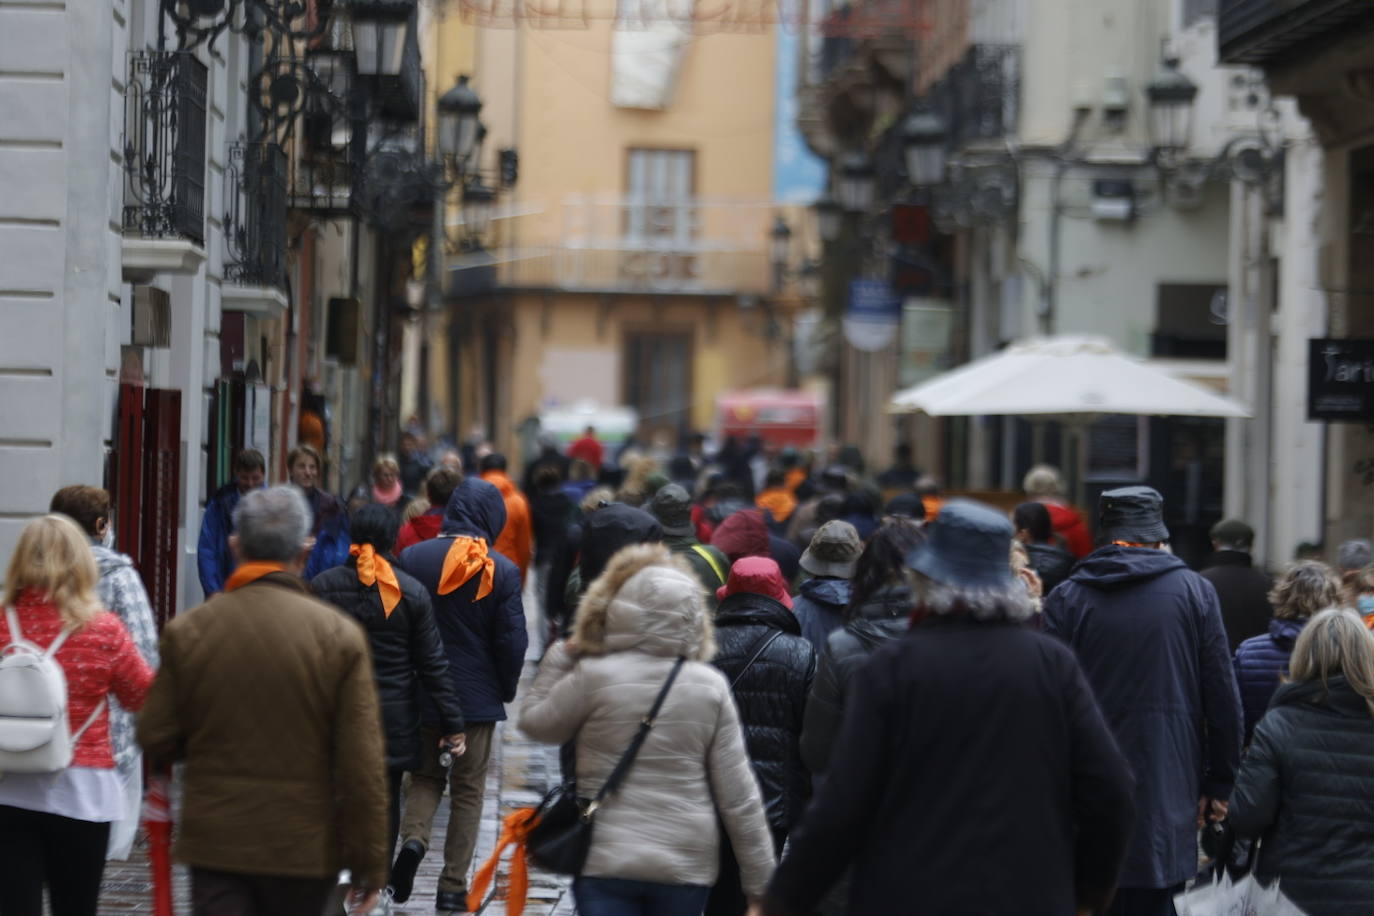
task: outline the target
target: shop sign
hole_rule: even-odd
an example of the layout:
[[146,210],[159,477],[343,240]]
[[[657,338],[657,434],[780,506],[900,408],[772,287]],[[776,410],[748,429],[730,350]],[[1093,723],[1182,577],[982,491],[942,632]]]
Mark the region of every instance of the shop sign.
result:
[[1322,338],[1309,340],[1308,420],[1365,422],[1374,419],[1374,339],[1339,339]]

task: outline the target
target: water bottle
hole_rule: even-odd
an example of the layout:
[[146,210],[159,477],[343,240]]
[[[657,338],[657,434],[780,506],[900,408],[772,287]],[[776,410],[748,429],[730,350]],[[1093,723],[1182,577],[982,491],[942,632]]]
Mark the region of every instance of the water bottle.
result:
[[454,760],[451,745],[445,744],[442,748],[438,759],[440,766],[446,770],[450,770]]

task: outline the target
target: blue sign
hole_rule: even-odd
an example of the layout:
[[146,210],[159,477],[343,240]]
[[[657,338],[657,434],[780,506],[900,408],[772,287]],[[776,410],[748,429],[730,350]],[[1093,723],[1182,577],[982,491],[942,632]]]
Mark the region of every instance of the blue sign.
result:
[[848,317],[861,320],[886,321],[896,322],[900,320],[901,312],[901,300],[894,292],[887,281],[879,279],[853,279],[850,284],[850,291]]

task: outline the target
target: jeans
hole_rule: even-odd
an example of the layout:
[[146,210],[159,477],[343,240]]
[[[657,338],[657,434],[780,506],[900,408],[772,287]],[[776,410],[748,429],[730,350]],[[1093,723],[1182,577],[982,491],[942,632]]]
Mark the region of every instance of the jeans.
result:
[[707,886],[671,884],[602,877],[579,877],[574,880],[573,890],[579,916],[701,916],[710,891]]
[[0,916],[41,916],[44,885],[48,888],[53,916],[95,916],[110,830],[110,823],[77,820],[54,814],[30,811],[9,806],[0,806]]
[[[490,760],[495,723],[469,723],[465,729],[466,752],[455,758],[447,775],[450,799],[450,816],[444,846],[444,867],[438,882],[437,890],[466,894],[469,871],[475,850],[484,797],[488,765]],[[421,764],[411,774],[401,820],[401,838],[403,843],[413,839],[429,850],[434,815],[443,797],[445,772],[439,763],[438,732],[430,727],[421,728]]]

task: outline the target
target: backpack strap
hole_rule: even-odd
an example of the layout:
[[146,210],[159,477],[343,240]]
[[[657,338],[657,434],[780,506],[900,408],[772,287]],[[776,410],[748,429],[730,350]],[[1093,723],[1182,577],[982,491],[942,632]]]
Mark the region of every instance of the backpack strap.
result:
[[[23,641],[23,635],[16,612],[12,606],[5,606],[6,619],[10,632],[10,643]],[[70,628],[64,627],[43,654],[48,658],[52,658],[63,645],[72,632]]]
[[744,676],[772,643],[784,634],[780,628],[772,631],[771,635],[766,635],[760,640],[761,644],[741,670],[735,676],[730,685],[732,692]]
[[704,559],[716,574],[718,579],[723,586],[726,582],[728,577],[725,571],[723,571],[718,560],[712,554],[707,548],[699,543],[692,544],[692,550]]
[[75,747],[79,742],[84,733],[92,726],[105,709],[107,701],[103,696],[83,725],[75,732],[71,735],[72,746]]

